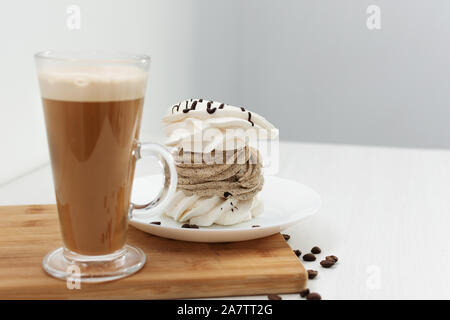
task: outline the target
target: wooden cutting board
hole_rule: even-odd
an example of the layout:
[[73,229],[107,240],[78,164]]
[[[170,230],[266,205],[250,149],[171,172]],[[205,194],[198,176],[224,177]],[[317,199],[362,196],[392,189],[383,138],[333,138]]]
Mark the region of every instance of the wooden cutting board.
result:
[[41,261],[45,254],[61,245],[61,240],[55,205],[0,206],[0,299],[160,299],[210,297],[298,292],[306,287],[307,275],[303,265],[280,234],[261,239],[235,243],[196,243],[171,240],[149,235],[130,226],[128,238],[129,244],[139,246],[147,255],[147,263],[137,274],[115,281],[97,284],[81,284],[81,289],[68,290],[65,281],[55,279],[47,275],[41,267]]

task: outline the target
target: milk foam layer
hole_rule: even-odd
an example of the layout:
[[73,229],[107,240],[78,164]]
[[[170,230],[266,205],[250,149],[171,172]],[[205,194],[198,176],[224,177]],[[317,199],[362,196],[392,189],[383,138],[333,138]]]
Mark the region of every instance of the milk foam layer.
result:
[[86,102],[95,102],[118,101],[133,100],[143,98],[145,94],[147,78],[148,73],[136,67],[132,66],[105,65],[105,66],[56,66],[44,68],[38,71],[38,75],[42,97],[47,99],[67,101]]

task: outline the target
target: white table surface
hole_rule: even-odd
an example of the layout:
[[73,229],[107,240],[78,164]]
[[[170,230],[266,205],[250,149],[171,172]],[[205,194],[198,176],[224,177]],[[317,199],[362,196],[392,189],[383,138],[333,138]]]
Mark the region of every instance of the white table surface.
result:
[[[324,269],[319,264],[320,258],[315,262],[305,262],[305,268],[319,270],[318,278],[309,281],[310,290],[320,293],[324,299],[381,299],[450,298],[450,206],[450,151],[436,150],[421,150],[280,142],[280,165],[279,176],[295,180],[310,186],[320,193],[323,198],[323,206],[318,214],[287,230],[291,237],[290,244],[292,248],[307,252],[314,245],[321,246],[323,254],[319,258],[329,254],[337,255],[341,260],[332,269]],[[0,205],[54,203],[50,166],[46,165],[5,185],[0,188]],[[283,299],[299,299],[297,294],[282,295]],[[149,174],[139,169],[137,175]],[[286,191],[286,196],[295,196]],[[262,297],[244,297],[249,299]]]

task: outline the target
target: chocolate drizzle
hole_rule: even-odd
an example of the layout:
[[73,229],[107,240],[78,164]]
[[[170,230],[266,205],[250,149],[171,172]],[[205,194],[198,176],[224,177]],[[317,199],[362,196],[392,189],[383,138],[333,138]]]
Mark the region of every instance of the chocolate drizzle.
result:
[[188,103],[186,100],[186,107],[187,108],[183,109],[183,113],[188,113],[190,111],[195,110],[197,103],[197,101],[195,101],[190,105],[192,106],[188,107]]
[[172,111],[171,111],[173,115],[173,111],[175,107],[177,112],[178,112],[180,107],[179,103],[178,105],[174,105],[172,108]]
[[183,109],[183,113],[187,113],[189,111],[188,104],[188,100],[186,100],[185,103],[185,109]]
[[[204,99],[195,100],[191,99],[185,101],[185,107],[182,111],[184,112],[182,113],[188,113],[189,111],[196,110],[196,106],[198,102],[202,103]],[[218,109],[224,109],[225,105],[224,103],[221,103],[218,108],[214,107],[212,107],[213,103],[213,101],[208,101],[206,110],[208,114],[213,114]],[[246,111],[245,107],[240,107],[241,111],[244,112],[248,112],[248,122],[253,126],[255,125],[253,121],[251,119],[252,116],[250,111]],[[178,112],[181,105],[181,101],[179,104],[173,106],[172,109],[172,115],[174,112],[174,108]],[[190,108],[189,105],[189,101],[191,101],[192,102]]]
[[207,103],[207,106],[206,110],[209,114],[213,114],[216,110],[218,108],[211,108],[212,103],[211,101]]
[[248,112],[248,121],[252,124],[250,125],[254,126],[254,123],[251,119],[251,112]]

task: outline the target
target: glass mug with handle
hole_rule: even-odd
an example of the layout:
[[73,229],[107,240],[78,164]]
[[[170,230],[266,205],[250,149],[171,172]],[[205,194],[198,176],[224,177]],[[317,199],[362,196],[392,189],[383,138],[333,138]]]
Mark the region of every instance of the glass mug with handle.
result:
[[[152,143],[142,143],[138,140],[150,62],[150,57],[143,55],[97,53],[68,53],[47,51],[35,54],[35,58],[42,99],[60,225],[64,246],[47,254],[43,261],[43,267],[48,274],[61,279],[76,277],[82,282],[99,282],[117,279],[137,272],[145,263],[146,257],[141,249],[126,245],[128,221],[137,209],[143,209],[141,215],[151,216],[165,208],[176,190],[177,176],[172,156],[163,146]],[[164,168],[165,178],[164,186],[157,198],[145,205],[134,205],[130,200],[136,160],[145,156],[158,156]]]

